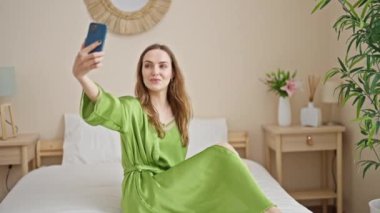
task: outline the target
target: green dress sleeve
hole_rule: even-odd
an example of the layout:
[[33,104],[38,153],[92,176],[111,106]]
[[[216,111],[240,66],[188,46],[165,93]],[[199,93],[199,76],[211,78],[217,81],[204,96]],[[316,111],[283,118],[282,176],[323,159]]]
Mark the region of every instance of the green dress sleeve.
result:
[[107,128],[120,132],[124,132],[127,130],[128,126],[129,111],[125,105],[127,101],[123,101],[123,97],[119,98],[115,97],[109,93],[105,91],[97,84],[99,91],[98,97],[96,102],[91,101],[87,95],[83,91],[82,94],[80,110],[81,116],[88,124],[95,126],[96,125],[101,125]]

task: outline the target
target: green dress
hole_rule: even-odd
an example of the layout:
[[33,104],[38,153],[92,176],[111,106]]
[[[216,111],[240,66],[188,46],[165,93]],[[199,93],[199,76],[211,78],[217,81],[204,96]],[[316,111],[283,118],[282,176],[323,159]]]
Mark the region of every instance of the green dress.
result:
[[99,87],[100,92],[97,101],[93,102],[83,93],[81,103],[81,115],[88,124],[95,125],[101,125],[120,133],[122,144],[122,165],[124,169],[124,177],[122,185],[122,199],[121,204],[123,213],[250,213],[263,212],[273,205],[264,195],[255,182],[246,166],[237,155],[230,150],[217,145],[210,147],[186,160],[185,159],[187,148],[182,146],[179,130],[174,122],[171,128],[167,129],[164,138],[160,139],[154,127],[149,123],[147,114],[143,110],[137,98],[128,96],[116,98]]

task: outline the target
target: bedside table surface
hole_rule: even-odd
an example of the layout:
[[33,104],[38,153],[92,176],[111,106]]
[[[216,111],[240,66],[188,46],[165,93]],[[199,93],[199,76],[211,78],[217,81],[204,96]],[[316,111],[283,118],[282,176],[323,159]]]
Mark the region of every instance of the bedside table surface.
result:
[[6,140],[0,140],[0,149],[1,147],[18,146],[22,146],[29,145],[29,144],[37,142],[37,141],[39,138],[39,134],[35,133],[26,133],[24,134],[20,134],[15,137],[9,138]]
[[292,126],[283,127],[276,125],[263,125],[262,127],[264,130],[274,134],[293,134],[322,133],[327,133],[332,132],[334,133],[339,132],[343,132],[345,131],[345,127],[340,125],[336,125],[326,126],[327,125],[316,127],[308,127],[296,125]]

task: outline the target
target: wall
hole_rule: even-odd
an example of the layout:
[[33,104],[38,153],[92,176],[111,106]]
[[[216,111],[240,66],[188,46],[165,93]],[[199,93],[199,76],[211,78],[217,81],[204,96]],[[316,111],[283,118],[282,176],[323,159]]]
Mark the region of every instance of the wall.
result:
[[[313,73],[322,74],[336,63],[335,59],[340,50],[331,27],[338,7],[331,7],[312,15],[311,11],[316,2],[295,0],[282,1],[222,0],[173,1],[169,11],[159,24],[149,31],[135,36],[124,36],[109,34],[105,46],[106,56],[103,68],[92,73],[91,77],[109,91],[117,95],[133,94],[136,64],[140,53],[147,45],[157,42],[169,45],[176,55],[185,75],[188,92],[192,100],[195,116],[202,117],[226,117],[231,130],[248,130],[251,139],[250,150],[250,158],[262,163],[264,159],[261,124],[276,123],[277,98],[274,94],[267,92],[267,88],[260,82],[267,72],[280,68],[299,71],[296,78],[305,82],[304,90],[297,93],[292,99],[293,123],[298,123],[300,108],[306,105],[308,96],[306,84],[307,75]],[[83,2],[74,0],[61,1],[55,0],[16,1],[8,0],[0,0],[0,27],[1,36],[0,66],[15,65],[17,78],[17,95],[12,99],[16,109],[16,120],[21,132],[39,132],[42,139],[63,137],[63,113],[68,112],[78,112],[81,89],[71,74],[72,63],[86,34],[88,24],[91,20]],[[286,170],[285,182],[291,188],[299,184],[307,186],[319,183],[313,170],[309,165],[315,165],[318,159],[305,162],[304,174],[309,174],[311,180],[299,181],[292,176],[299,166],[297,162],[307,156],[290,156],[285,157]],[[352,209],[360,209],[354,201],[359,198],[346,194],[345,200],[348,213]],[[18,175],[16,169],[11,174],[10,186],[15,183]],[[7,169],[3,166],[0,170],[0,179],[2,184]],[[320,104],[317,90],[317,105],[323,109],[324,117],[328,112],[325,106]],[[354,185],[347,183],[345,191],[358,191]],[[350,158],[346,158],[345,168],[351,168]],[[351,147],[345,147],[345,152],[350,152]],[[344,172],[350,178],[351,173]]]

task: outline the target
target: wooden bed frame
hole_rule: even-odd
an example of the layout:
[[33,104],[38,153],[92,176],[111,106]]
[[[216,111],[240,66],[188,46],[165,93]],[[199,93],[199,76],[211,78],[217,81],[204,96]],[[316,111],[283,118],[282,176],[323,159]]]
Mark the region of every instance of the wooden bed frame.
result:
[[[53,157],[62,158],[63,154],[63,138],[58,138],[60,139],[42,140],[38,141],[37,144],[36,154],[37,158],[37,167],[41,167],[42,158],[49,157]],[[248,133],[244,131],[229,131],[228,134],[228,143],[229,143],[237,150],[241,157],[247,158],[248,156]]]
[[[37,163],[37,167],[41,167],[41,163],[43,158],[48,157],[53,157],[62,158],[63,154],[63,139],[54,139],[50,140],[42,140],[38,141],[36,151]],[[228,134],[228,142],[237,150],[241,157],[247,158],[249,153],[248,146],[249,139],[248,134],[246,131],[229,131]]]

